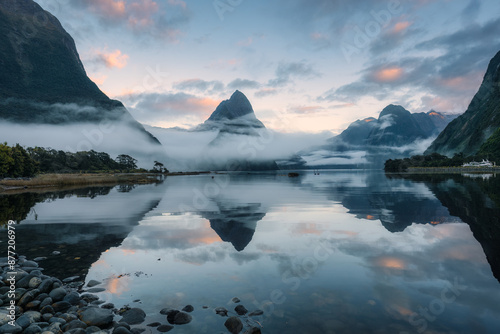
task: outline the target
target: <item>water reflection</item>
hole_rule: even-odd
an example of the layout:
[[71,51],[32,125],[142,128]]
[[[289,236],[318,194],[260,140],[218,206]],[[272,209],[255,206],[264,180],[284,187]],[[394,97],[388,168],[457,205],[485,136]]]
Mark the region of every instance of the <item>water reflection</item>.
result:
[[[68,196],[56,201],[39,203],[34,208],[39,216],[37,221],[30,212],[19,226],[25,228],[22,234],[32,233],[33,237],[19,242],[34,248],[35,256],[63,245],[68,249],[70,265],[83,265],[78,272],[87,273],[86,279],[104,280],[107,290],[101,297],[120,306],[140,298],[151,322],[164,320],[157,312],[164,307],[180,308],[187,304],[195,304],[194,321],[188,326],[175,328],[176,333],[201,333],[226,332],[221,319],[213,316],[211,307],[224,306],[233,297],[238,296],[248,309],[263,308],[267,313],[258,319],[268,333],[296,332],[301,333],[419,333],[425,324],[426,331],[440,333],[495,333],[500,323],[500,289],[490,270],[498,277],[499,182],[497,177],[473,179],[461,176],[389,177],[379,173],[336,172],[308,173],[293,179],[273,174],[217,176],[213,179],[208,175],[170,178],[161,186],[139,186],[127,193],[111,188],[108,195],[95,198]],[[90,259],[85,263],[70,258],[81,254]],[[442,301],[443,290],[445,295],[451,302]],[[209,305],[209,311],[202,310],[201,305]]]
[[223,241],[230,242],[238,252],[242,251],[251,241],[256,229],[257,222],[263,219],[266,213],[262,211],[262,204],[260,203],[244,205],[232,205],[229,203],[217,203],[218,209],[217,211],[199,212],[199,214],[210,222],[210,226]]
[[[125,195],[122,187],[93,187],[52,192],[26,193],[0,196],[2,218],[23,221],[16,228],[16,241],[18,253],[25,255],[29,258],[48,257],[41,264],[45,269],[45,274],[63,278],[70,276],[80,275],[84,277],[93,263],[109,248],[119,246],[139,221],[160,202],[162,193],[154,190],[155,186],[147,185],[135,190],[136,196],[132,197]],[[0,240],[5,241],[4,234]],[[55,256],[53,252],[60,253]]]
[[431,177],[427,176],[415,175],[405,177],[416,182],[422,182],[434,193],[436,197],[443,205],[447,207],[451,215],[458,217],[469,225],[474,237],[481,245],[495,277],[500,281],[500,178],[490,173],[488,178],[483,175],[480,178],[473,174],[472,178],[468,175],[435,175]]

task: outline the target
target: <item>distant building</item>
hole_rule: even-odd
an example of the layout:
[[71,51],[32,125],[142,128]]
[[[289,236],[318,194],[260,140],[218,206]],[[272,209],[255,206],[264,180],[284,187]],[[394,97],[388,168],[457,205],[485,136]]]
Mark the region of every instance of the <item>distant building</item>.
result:
[[491,161],[485,160],[483,158],[482,162],[477,162],[473,161],[469,163],[464,163],[462,167],[493,167],[494,165],[494,163],[489,162]]

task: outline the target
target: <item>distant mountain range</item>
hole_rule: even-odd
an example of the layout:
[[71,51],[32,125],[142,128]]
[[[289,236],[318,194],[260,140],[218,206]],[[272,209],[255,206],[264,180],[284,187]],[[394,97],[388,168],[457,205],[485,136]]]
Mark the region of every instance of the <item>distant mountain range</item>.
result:
[[466,112],[450,123],[425,152],[427,154],[435,152],[449,156],[462,152],[467,156],[474,155],[480,152],[485,155],[490,154],[500,157],[500,67],[500,52],[498,52],[490,62],[482,83],[478,91],[472,100]]
[[300,151],[293,157],[287,160],[282,160],[277,163],[284,169],[313,168],[355,168],[362,167],[377,168],[382,167],[385,160],[395,157],[407,157],[413,154],[421,153],[426,149],[425,143],[438,135],[455,116],[440,113],[433,110],[426,113],[411,113],[400,105],[389,105],[381,111],[378,118],[371,117],[356,121],[350,124],[347,129],[338,135],[328,140],[324,145]]
[[371,147],[389,146],[390,147],[399,147],[410,144],[418,140],[426,139],[439,134],[454,117],[449,115],[442,114],[433,110],[426,113],[412,113],[398,105],[389,105],[380,112],[378,119],[372,117],[353,122],[349,127],[336,137],[332,138],[331,143],[335,143],[354,146]]

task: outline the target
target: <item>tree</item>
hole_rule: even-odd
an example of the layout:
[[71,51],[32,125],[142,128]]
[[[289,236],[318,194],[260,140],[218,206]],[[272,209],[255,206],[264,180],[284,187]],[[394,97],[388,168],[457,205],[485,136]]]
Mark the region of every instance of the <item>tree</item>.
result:
[[121,169],[130,170],[136,169],[137,167],[136,162],[137,164],[137,160],[130,156],[125,154],[121,154],[116,158],[116,162],[119,164],[119,168]]
[[168,172],[167,168],[165,168],[163,163],[156,161],[154,161],[154,163],[153,172],[160,173],[168,173]]

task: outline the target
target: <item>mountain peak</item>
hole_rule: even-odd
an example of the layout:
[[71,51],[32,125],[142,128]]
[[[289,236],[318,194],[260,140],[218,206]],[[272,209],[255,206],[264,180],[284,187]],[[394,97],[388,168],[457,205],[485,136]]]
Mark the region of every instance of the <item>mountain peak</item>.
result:
[[404,116],[410,116],[411,114],[410,112],[403,107],[399,105],[396,105],[390,104],[382,110],[379,116],[379,119],[387,115]]
[[244,94],[237,89],[232,95],[229,100],[222,101],[207,121],[218,121],[226,119],[231,120],[247,115],[251,114],[255,119],[254,111],[250,102]]

